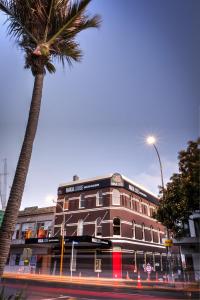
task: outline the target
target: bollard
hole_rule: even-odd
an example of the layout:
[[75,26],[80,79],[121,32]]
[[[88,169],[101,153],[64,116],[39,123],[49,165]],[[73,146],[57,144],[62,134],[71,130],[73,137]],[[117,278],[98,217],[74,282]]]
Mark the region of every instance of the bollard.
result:
[[79,273],[79,277],[81,277],[82,276],[80,271]]

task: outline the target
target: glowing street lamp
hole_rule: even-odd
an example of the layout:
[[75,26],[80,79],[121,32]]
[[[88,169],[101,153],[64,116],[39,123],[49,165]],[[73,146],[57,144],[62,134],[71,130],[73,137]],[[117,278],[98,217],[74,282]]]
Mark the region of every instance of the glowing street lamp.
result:
[[154,148],[157,154],[159,162],[160,168],[161,179],[162,187],[163,195],[164,193],[164,182],[163,175],[163,171],[160,155],[158,149],[155,144],[156,144],[156,138],[153,136],[148,136],[146,140],[149,145],[153,145]]
[[[156,143],[156,138],[153,136],[148,136],[146,140],[146,141],[149,145],[153,145],[154,148],[157,154],[159,162],[160,168],[161,180],[162,186],[163,200],[164,198],[164,187],[163,170],[160,156],[157,146],[155,145]],[[169,273],[171,273],[171,268],[170,253],[168,245],[166,248],[167,252],[167,257],[168,263]],[[169,231],[167,227],[167,238],[169,241]]]

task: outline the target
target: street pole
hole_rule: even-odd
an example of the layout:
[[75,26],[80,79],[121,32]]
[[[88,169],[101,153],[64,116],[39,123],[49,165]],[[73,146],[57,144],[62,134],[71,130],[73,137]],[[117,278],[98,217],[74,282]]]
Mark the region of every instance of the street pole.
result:
[[[62,224],[61,229],[62,233],[61,231],[61,250],[60,265],[60,276],[62,276],[63,270],[63,263],[64,249],[64,227],[63,225],[65,224]],[[64,215],[63,218],[64,220]]]
[[[163,199],[164,201],[165,195],[164,186],[163,169],[161,160],[160,155],[158,149],[155,144],[156,140],[153,136],[151,136],[147,138],[147,143],[153,145],[154,148],[156,152],[159,162],[160,169],[161,183],[162,189]],[[170,253],[171,255],[170,251],[170,247],[166,246],[167,258],[168,273],[170,274],[171,272],[171,268]],[[169,239],[170,235],[169,237],[169,232],[168,228],[166,228],[167,230],[167,239]]]
[[71,262],[70,266],[71,278],[72,280],[72,276],[73,272],[72,274],[73,270],[73,264],[74,250],[74,241],[72,241],[72,245],[71,256]]
[[60,206],[61,209],[63,214],[63,218],[61,226],[61,248],[60,263],[60,276],[62,276],[63,272],[63,265],[64,249],[64,243],[65,245],[64,238],[64,232],[65,222],[64,207],[59,204],[59,203],[53,200],[53,202],[57,203],[56,204],[56,206]]

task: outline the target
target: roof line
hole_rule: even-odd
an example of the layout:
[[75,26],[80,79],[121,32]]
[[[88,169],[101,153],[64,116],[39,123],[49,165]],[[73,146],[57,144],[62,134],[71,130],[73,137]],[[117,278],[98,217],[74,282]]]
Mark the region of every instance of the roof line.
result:
[[[68,186],[79,184],[85,183],[91,181],[91,182],[94,181],[109,178],[111,178],[115,172],[113,173],[111,173],[104,176],[99,176],[91,178],[79,180],[67,182],[67,183],[60,184],[59,187],[63,187]],[[125,180],[139,188],[144,191],[156,198],[158,199],[158,196],[141,185],[140,185],[132,180],[128,178],[122,174],[119,173],[122,177]]]

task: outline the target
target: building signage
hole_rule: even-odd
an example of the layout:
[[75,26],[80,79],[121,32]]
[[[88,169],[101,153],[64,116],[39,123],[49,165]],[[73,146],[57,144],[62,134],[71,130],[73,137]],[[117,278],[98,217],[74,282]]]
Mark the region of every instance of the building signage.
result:
[[111,185],[114,186],[118,186],[123,187],[124,185],[124,181],[122,177],[119,173],[114,173],[112,177],[111,178]]
[[65,190],[65,193],[68,193],[82,191],[92,189],[100,187],[100,183],[96,183],[94,184],[81,185],[77,185],[69,187],[68,186]]
[[108,241],[97,238],[92,238],[92,242],[95,243],[104,244],[108,245],[110,243]]
[[134,186],[129,184],[128,187],[129,190],[138,194],[139,195],[144,197],[147,198],[147,195],[144,193],[138,188]]
[[61,240],[58,238],[29,238],[31,239],[26,239],[25,242],[25,244],[36,244],[40,243],[38,244],[49,243],[57,243]]
[[118,173],[114,173],[111,178],[107,178],[96,181],[86,182],[88,183],[82,184],[76,184],[69,186],[65,186],[59,187],[58,191],[58,195],[64,195],[70,193],[78,192],[82,192],[90,190],[98,190],[103,188],[114,187],[122,187],[152,202],[153,203],[158,204],[158,200],[152,195],[147,192],[123,179],[121,175]]

